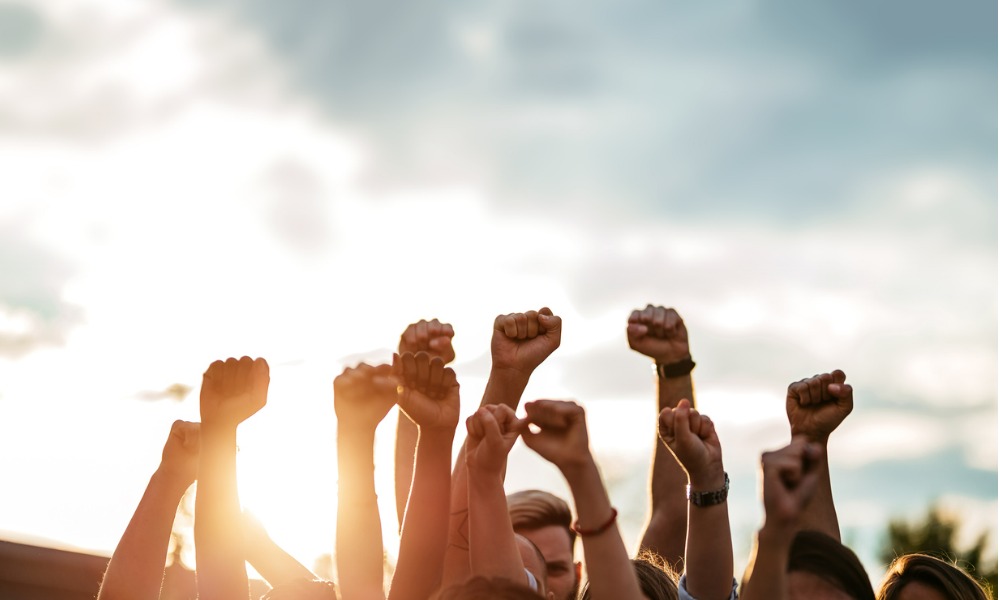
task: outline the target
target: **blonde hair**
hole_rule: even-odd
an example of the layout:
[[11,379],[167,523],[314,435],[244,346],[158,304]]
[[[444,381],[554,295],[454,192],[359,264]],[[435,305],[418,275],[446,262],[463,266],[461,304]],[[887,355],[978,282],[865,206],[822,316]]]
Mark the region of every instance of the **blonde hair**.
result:
[[569,538],[571,551],[575,544],[576,535],[571,528],[573,518],[572,513],[566,501],[548,492],[540,490],[524,490],[507,495],[508,510],[514,530],[535,530],[550,526],[558,526],[565,529]]

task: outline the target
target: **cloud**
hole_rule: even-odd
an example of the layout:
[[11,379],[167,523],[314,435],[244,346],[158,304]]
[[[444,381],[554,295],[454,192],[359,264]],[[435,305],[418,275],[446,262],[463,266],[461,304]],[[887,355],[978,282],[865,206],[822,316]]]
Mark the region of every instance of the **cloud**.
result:
[[63,290],[75,270],[73,264],[54,254],[37,242],[24,235],[25,222],[13,220],[0,224],[0,272],[6,274],[0,280],[0,357],[18,358],[40,347],[62,344],[71,330],[83,320],[83,308],[63,300]]

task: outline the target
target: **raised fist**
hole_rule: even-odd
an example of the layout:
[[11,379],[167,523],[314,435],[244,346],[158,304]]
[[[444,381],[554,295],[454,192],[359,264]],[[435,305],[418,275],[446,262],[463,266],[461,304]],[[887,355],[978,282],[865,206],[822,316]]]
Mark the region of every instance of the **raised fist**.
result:
[[200,447],[200,423],[177,420],[172,425],[170,433],[163,449],[160,470],[178,481],[191,485],[197,477]]
[[522,423],[515,415],[514,411],[506,405],[487,405],[480,408],[466,420],[468,435],[466,443],[466,463],[469,469],[496,474],[502,476],[509,452],[520,434]]
[[806,435],[811,441],[825,442],[829,436],[853,410],[853,388],[846,382],[846,376],[842,370],[836,370],[831,373],[820,374],[791,384],[788,388],[786,399],[786,410],[792,435]]
[[444,360],[439,357],[431,358],[427,352],[395,354],[393,360],[393,372],[399,382],[396,401],[400,408],[420,429],[449,429],[454,431],[459,421],[460,406],[459,387],[455,373],[451,368],[444,367]]
[[421,320],[408,326],[401,336],[398,349],[400,354],[411,353],[415,354],[421,351],[427,352],[432,358],[440,357],[446,365],[455,359],[455,353],[451,343],[454,333],[452,325],[440,322],[436,318],[429,321]]
[[493,368],[507,368],[517,370],[529,376],[561,343],[561,318],[554,315],[549,308],[544,307],[537,311],[532,311],[497,316],[494,323],[494,329],[491,345]]
[[334,379],[334,405],[339,425],[374,430],[396,402],[397,381],[389,364],[374,366],[363,363],[354,368],[345,368],[341,375]]
[[709,417],[701,414],[691,407],[689,400],[681,399],[676,408],[665,407],[660,413],[658,431],[660,439],[670,450],[687,473],[692,486],[700,491],[722,488],[725,476],[722,461],[721,445],[713,423]]
[[806,437],[798,436],[793,438],[791,444],[780,450],[762,453],[761,463],[766,524],[772,524],[781,527],[793,527],[798,524],[807,505],[816,491],[819,480],[819,461],[823,452],[821,445],[807,441]]
[[644,310],[633,310],[628,320],[627,335],[629,346],[634,350],[653,359],[659,363],[668,364],[677,362],[690,356],[687,331],[682,318],[674,309],[648,304]]
[[[586,462],[590,454],[589,441],[584,409],[579,405],[570,401],[546,400],[536,400],[525,405],[526,415],[521,435],[527,446],[562,470]],[[532,431],[527,425],[534,425],[538,431]]]
[[246,356],[238,360],[230,357],[225,361],[214,361],[204,374],[200,397],[201,421],[203,425],[221,425],[235,427],[265,406],[269,381],[269,367],[263,358],[252,359]]

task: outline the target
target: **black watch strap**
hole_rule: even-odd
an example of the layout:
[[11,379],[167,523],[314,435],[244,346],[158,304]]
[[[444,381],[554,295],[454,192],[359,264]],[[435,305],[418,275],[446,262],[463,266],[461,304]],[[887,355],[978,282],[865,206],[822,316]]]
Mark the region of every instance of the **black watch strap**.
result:
[[662,363],[656,362],[655,369],[660,378],[672,378],[684,376],[690,374],[696,364],[689,356],[681,360],[673,363]]

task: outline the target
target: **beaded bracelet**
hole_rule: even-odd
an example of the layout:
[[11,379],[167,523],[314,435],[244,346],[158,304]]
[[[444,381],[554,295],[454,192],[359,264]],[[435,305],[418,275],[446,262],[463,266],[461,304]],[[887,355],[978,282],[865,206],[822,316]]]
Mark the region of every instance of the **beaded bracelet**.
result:
[[592,536],[600,534],[609,529],[616,521],[619,512],[613,506],[611,516],[605,523],[594,529],[584,529],[580,527],[578,520],[574,521],[570,527],[573,532],[582,537]]

